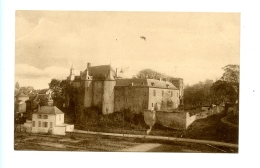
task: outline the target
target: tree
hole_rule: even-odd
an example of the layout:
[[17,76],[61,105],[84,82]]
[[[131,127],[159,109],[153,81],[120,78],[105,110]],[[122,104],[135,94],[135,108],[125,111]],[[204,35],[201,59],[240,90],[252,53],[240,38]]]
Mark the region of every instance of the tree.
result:
[[74,123],[79,122],[80,122],[81,116],[83,114],[84,110],[84,86],[76,87],[69,83],[64,83],[63,90],[65,93],[69,98],[69,108],[72,113],[73,111],[74,117]]
[[144,69],[139,72],[138,73],[136,76],[136,78],[140,78],[145,79],[143,78],[157,79],[159,80],[161,78],[166,78],[167,76],[167,75],[157,72],[151,69]]
[[228,65],[222,68],[224,71],[224,72],[221,78],[215,82],[211,88],[212,95],[214,96],[214,100],[218,102],[223,101],[221,102],[226,102],[231,101],[229,102],[234,102],[239,100],[239,80],[240,82],[239,73],[240,75],[239,67],[240,69],[239,65]]
[[226,81],[219,80],[217,81],[212,85],[211,90],[212,94],[214,97],[214,102],[218,103],[222,102],[226,102],[230,101],[233,102],[237,99],[236,92],[231,83],[226,82]]
[[224,71],[224,72],[221,78],[222,81],[225,81],[229,83],[238,84],[239,82],[240,77],[239,79],[240,70],[239,72],[240,66],[238,65],[228,65],[222,68]]
[[195,107],[199,106],[203,104],[211,104],[212,102],[211,87],[213,84],[213,80],[210,80],[208,79],[203,82],[200,81],[200,82],[190,86],[191,85],[187,85],[184,92],[184,96],[185,106],[188,107]]
[[59,102],[60,102],[64,101],[64,97],[62,93],[61,82],[60,80],[54,78],[54,80],[53,78],[49,84],[49,89],[52,89],[53,91],[52,98],[54,102],[54,105],[58,106]]
[[53,90],[53,96],[54,104],[57,106],[62,106],[64,102],[65,103],[67,97],[69,102],[69,107],[67,107],[67,110],[71,113],[73,113],[74,119],[74,123],[79,122],[81,118],[80,115],[83,114],[84,109],[84,105],[83,98],[85,92],[84,91],[84,86],[76,87],[68,81],[64,80],[61,81],[57,79],[52,79],[50,83],[49,84],[49,88]]
[[54,80],[53,78],[49,84],[49,88],[55,90],[55,89],[59,89],[60,87],[60,85],[61,81],[59,80],[54,78]]

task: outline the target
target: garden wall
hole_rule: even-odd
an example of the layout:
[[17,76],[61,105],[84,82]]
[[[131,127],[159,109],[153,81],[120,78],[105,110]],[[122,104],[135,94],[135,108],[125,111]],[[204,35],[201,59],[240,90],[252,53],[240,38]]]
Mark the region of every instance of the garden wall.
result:
[[[148,110],[144,111],[144,119],[146,124],[150,126],[151,126],[152,123],[157,123],[166,127],[169,127],[175,129],[187,129],[190,124],[196,120],[196,115],[190,116],[189,112],[180,112],[170,111],[172,112],[164,111],[153,111]],[[152,118],[154,118],[153,116],[155,112],[155,119]]]

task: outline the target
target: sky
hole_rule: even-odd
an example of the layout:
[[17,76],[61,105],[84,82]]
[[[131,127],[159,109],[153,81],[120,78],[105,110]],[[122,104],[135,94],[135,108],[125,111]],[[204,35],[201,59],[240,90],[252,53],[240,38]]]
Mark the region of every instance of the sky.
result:
[[[209,79],[215,80],[221,77],[223,73],[222,67],[229,64],[240,64],[240,13],[199,13],[155,12],[115,12],[63,11],[16,11],[15,22],[15,82],[19,82],[20,86],[32,86],[36,89],[42,89],[47,87],[52,78],[61,79],[65,79],[69,74],[69,70],[73,63],[76,75],[85,70],[89,61],[92,66],[111,64],[113,68],[123,69],[125,79],[137,74],[141,70],[147,68],[175,77],[183,78],[185,84],[192,84]],[[145,40],[139,37],[142,36],[146,37]]]

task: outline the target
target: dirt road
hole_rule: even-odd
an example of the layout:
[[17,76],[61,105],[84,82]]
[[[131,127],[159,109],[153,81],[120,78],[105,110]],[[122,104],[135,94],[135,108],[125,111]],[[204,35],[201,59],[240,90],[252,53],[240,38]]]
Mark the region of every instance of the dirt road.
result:
[[122,137],[118,137],[99,135],[86,135],[83,137],[71,137],[63,136],[43,135],[39,134],[15,133],[15,139],[14,150],[22,150],[45,151],[101,151],[140,152],[187,152],[210,153],[238,153],[237,149],[225,147],[221,147],[204,144],[193,143],[187,142],[172,142],[161,140],[155,140],[138,138]]

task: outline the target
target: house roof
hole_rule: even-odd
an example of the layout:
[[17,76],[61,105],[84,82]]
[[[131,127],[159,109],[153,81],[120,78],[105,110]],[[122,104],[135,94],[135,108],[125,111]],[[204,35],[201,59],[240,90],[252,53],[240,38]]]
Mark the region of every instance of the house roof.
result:
[[29,99],[25,101],[32,101],[36,100],[37,95],[35,95],[30,97],[29,98]]
[[28,97],[24,92],[20,92],[15,96],[18,97]]
[[55,106],[43,106],[39,108],[41,109],[39,110],[38,110],[34,113],[41,114],[65,114]]
[[45,94],[51,89],[43,89],[39,91],[38,94]]
[[23,92],[30,97],[34,96],[38,93],[34,90],[28,90]]
[[18,100],[14,103],[17,104],[21,104],[25,103],[25,102],[21,100]]
[[35,99],[33,99],[37,102],[40,101],[44,101],[48,99],[48,95],[37,95]]
[[114,69],[109,65],[102,65],[100,66],[92,66],[87,68],[89,69],[86,69],[85,72],[86,74],[86,70],[90,71],[89,72],[89,75],[94,77],[92,78],[94,79],[105,79],[109,76],[110,70],[112,74],[111,75],[115,77],[115,73],[116,74]]
[[116,79],[116,86],[142,86],[158,88],[172,89],[176,90],[177,88],[171,83],[167,81],[162,81],[154,79]]

